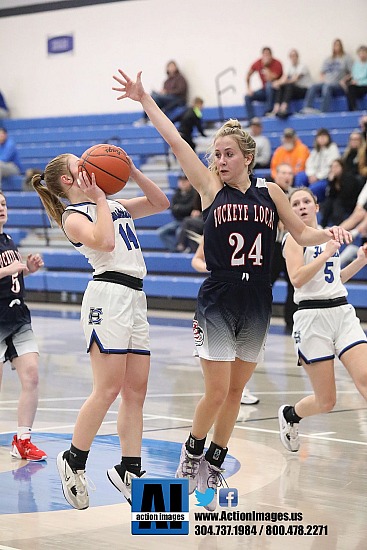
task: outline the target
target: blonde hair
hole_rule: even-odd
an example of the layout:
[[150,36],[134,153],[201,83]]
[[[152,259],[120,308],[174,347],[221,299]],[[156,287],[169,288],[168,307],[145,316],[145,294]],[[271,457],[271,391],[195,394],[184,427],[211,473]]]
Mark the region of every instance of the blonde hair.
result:
[[229,136],[233,138],[237,143],[245,159],[251,154],[253,157],[251,162],[248,166],[248,173],[251,174],[255,161],[256,142],[249,133],[243,130],[241,125],[237,119],[230,119],[225,122],[215,135],[211,146],[209,149],[206,157],[208,162],[208,167],[211,172],[218,174],[218,171],[215,165],[215,144],[218,138]]
[[[62,216],[66,207],[64,203],[61,199],[67,199],[67,197],[61,183],[61,176],[70,173],[68,165],[68,161],[70,154],[66,153],[56,157],[47,164],[44,174],[37,174],[32,177],[32,186],[39,195],[43,205],[50,220],[55,220],[58,225],[62,228]],[[45,179],[45,185],[42,184],[42,179]]]

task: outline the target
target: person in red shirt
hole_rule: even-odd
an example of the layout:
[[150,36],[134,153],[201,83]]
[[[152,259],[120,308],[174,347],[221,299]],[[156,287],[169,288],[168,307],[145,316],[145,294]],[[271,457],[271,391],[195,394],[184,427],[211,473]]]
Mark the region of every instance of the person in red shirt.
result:
[[[281,62],[272,57],[272,50],[268,47],[264,47],[262,50],[262,56],[252,64],[246,75],[247,93],[245,96],[245,104],[247,113],[247,117],[250,121],[254,116],[254,111],[252,103],[255,101],[265,102],[265,113],[271,112],[273,108],[275,91],[271,84],[283,75],[283,70]],[[251,76],[257,72],[262,82],[262,88],[254,91],[251,86]]]

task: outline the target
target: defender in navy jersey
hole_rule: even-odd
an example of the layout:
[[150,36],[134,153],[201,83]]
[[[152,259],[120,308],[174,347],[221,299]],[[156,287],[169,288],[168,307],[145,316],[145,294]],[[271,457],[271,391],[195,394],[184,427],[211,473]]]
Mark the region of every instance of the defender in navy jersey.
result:
[[10,361],[13,369],[17,371],[22,387],[18,405],[18,425],[17,434],[13,436],[11,454],[14,458],[32,461],[41,461],[47,458],[47,454],[31,442],[31,432],[38,404],[38,347],[32,329],[30,312],[24,301],[24,282],[23,273],[33,273],[43,266],[43,260],[39,254],[28,254],[27,261],[23,262],[21,255],[11,237],[2,230],[7,220],[7,209],[5,195],[0,190],[0,389],[4,362]]
[[[118,76],[114,77],[118,84],[114,89],[120,93],[118,99],[128,98],[139,101],[153,124],[171,148],[192,185],[200,194],[205,218],[204,231],[205,256],[210,274],[202,286],[198,295],[197,310],[193,325],[195,339],[205,379],[205,393],[195,409],[192,431],[182,449],[180,463],[175,476],[189,478],[190,493],[198,486],[200,493],[211,487],[216,497],[206,507],[211,510],[215,509],[217,488],[221,479],[221,467],[227,452],[227,447],[239,410],[242,391],[253,371],[264,346],[271,314],[271,302],[270,267],[278,216],[301,245],[319,244],[333,238],[349,241],[349,234],[339,227],[321,231],[306,226],[293,212],[282,190],[275,184],[249,178],[255,161],[256,143],[236,120],[229,120],[216,133],[208,156],[209,166],[205,166],[143,87],[140,72],[135,82],[120,69]],[[204,457],[205,437],[214,424],[213,439]]]
[[[94,271],[93,280],[89,282],[82,301],[81,318],[93,372],[93,391],[82,407],[77,417],[70,449],[57,455],[57,464],[65,498],[72,507],[83,510],[90,505],[85,476],[86,461],[93,440],[108,410],[119,394],[122,398],[117,419],[117,429],[121,444],[121,463],[108,470],[107,475],[111,482],[131,504],[131,480],[144,474],[141,468],[141,451],[143,420],[143,405],[146,393],[150,362],[149,339],[146,299],[143,289],[143,278],[147,271],[134,225],[134,218],[144,217],[167,209],[170,203],[164,193],[149,179],[140,172],[128,157],[132,177],[145,195],[131,199],[107,200],[105,193],[98,186],[93,173],[91,182],[85,172],[79,174],[79,158],[70,154],[64,154],[52,160],[46,167],[44,177],[46,185],[42,184],[42,175],[33,176],[32,184],[40,196],[48,215],[56,221],[74,247],[88,259]],[[60,196],[70,203],[66,207]]]
[[[282,405],[278,411],[281,441],[288,451],[296,452],[299,448],[298,426],[301,419],[308,416],[329,412],[334,408],[336,400],[336,385],[334,369],[334,360],[337,355],[349,373],[362,396],[367,400],[367,373],[366,366],[367,338],[356,315],[354,307],[347,302],[347,289],[343,284],[367,264],[367,243],[359,248],[356,260],[341,270],[339,253],[340,243],[334,240],[322,245],[300,247],[289,234],[285,239],[284,254],[290,279],[295,288],[294,299],[299,308],[294,315],[293,338],[299,362],[305,370],[311,381],[314,393],[298,401],[294,406]],[[290,203],[294,211],[307,225],[317,228],[317,213],[319,209],[316,198],[309,188],[297,188],[290,195]]]

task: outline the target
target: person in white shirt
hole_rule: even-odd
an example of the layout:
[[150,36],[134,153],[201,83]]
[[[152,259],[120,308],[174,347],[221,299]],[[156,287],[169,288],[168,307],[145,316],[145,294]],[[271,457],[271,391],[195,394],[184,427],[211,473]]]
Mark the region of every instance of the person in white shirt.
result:
[[312,79],[308,67],[304,64],[300,62],[298,50],[292,49],[289,54],[290,63],[284,72],[282,77],[273,83],[273,87],[276,90],[273,110],[269,115],[277,116],[278,118],[285,119],[290,116],[289,107],[290,101],[305,98],[308,89],[312,84]]
[[[367,400],[367,372],[366,365],[367,339],[353,306],[348,304],[345,283],[367,264],[367,243],[359,248],[356,260],[341,270],[339,253],[340,243],[333,239],[326,244],[304,247],[297,244],[293,237],[287,234],[284,243],[284,254],[290,279],[295,289],[294,300],[299,308],[294,315],[293,338],[299,365],[303,367],[311,382],[314,393],[303,398],[294,405],[281,405],[278,413],[281,441],[286,449],[292,452],[298,452],[300,445],[298,431],[299,422],[306,417],[331,411],[336,404],[336,385],[334,367],[335,355],[339,358],[347,370],[360,394]],[[294,189],[289,198],[292,209],[309,227],[318,228],[317,218],[318,206],[316,198],[308,188]]]

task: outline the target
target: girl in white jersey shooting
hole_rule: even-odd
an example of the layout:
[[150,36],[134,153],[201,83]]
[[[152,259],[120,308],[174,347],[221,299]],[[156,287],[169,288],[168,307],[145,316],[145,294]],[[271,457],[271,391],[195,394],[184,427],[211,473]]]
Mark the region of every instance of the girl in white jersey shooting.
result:
[[[123,200],[107,200],[105,193],[98,186],[93,173],[91,182],[85,172],[79,175],[78,158],[71,154],[63,154],[52,160],[47,166],[44,175],[33,176],[32,184],[40,196],[47,213],[61,227],[72,244],[87,258],[94,270],[93,279],[88,285],[83,298],[81,316],[93,373],[93,391],[82,407],[77,417],[70,449],[57,455],[57,464],[65,497],[71,506],[78,509],[88,508],[89,500],[85,477],[86,462],[92,442],[108,410],[117,397],[121,395],[117,421],[117,429],[120,439],[122,454],[121,463],[107,471],[107,475],[112,483],[130,503],[132,478],[141,476],[141,451],[143,420],[143,405],[146,393],[150,362],[149,335],[145,294],[142,290],[146,268],[132,219],[143,217],[165,210],[170,205],[167,197],[155,184],[138,170],[130,159],[131,176],[146,196]],[[61,198],[70,203],[67,207]]]
[[[283,250],[290,279],[295,289],[294,300],[299,309],[294,315],[293,338],[299,362],[305,370],[311,382],[314,393],[298,401],[294,406],[284,405],[279,408],[279,420],[281,441],[287,450],[294,452],[299,450],[298,424],[302,418],[331,411],[336,404],[336,391],[334,367],[334,359],[336,354],[351,376],[356,387],[363,397],[367,400],[367,372],[366,367],[367,339],[358,319],[353,306],[347,303],[347,290],[344,284],[367,264],[367,243],[358,249],[357,259],[341,270],[339,253],[340,243],[335,240],[331,240],[325,244],[303,247],[298,244],[291,235],[287,235]],[[290,196],[290,203],[293,210],[308,226],[317,228],[317,213],[319,209],[315,196],[308,188],[298,188]]]

